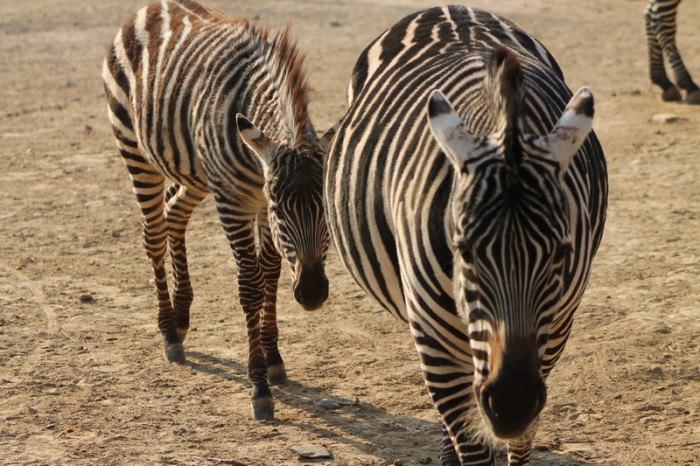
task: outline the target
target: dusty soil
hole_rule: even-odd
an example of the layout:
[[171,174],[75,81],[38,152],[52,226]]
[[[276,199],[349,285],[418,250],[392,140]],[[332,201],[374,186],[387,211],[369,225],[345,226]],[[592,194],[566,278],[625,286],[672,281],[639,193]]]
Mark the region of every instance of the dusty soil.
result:
[[[439,433],[436,414],[423,388],[416,356],[406,329],[364,296],[332,255],[330,259],[331,298],[319,312],[306,313],[293,302],[287,274],[283,275],[280,295],[281,347],[292,382],[273,391],[278,404],[275,421],[258,423],[251,418],[245,363],[247,355],[243,315],[237,303],[233,261],[209,198],[195,213],[189,234],[191,269],[196,295],[192,311],[192,330],[186,343],[189,364],[181,366],[164,362],[156,320],[150,267],[141,246],[139,215],[125,170],[114,149],[101,91],[101,60],[107,44],[140,0],[37,0],[0,3],[0,434],[1,464],[149,464],[338,465],[437,464]],[[590,84],[597,98],[596,130],[606,152],[610,174],[610,206],[605,236],[567,351],[549,381],[549,399],[537,438],[536,463],[555,465],[697,465],[700,437],[700,107],[662,103],[648,82],[642,16],[645,0],[531,1],[503,0],[490,6],[540,38],[558,59],[572,88]],[[276,28],[290,22],[308,56],[314,121],[320,130],[330,126],[345,110],[345,90],[355,58],[373,37],[408,13],[432,5],[429,1],[380,0],[338,3],[324,0],[247,2],[217,0],[211,2],[232,14],[252,16]],[[690,69],[700,79],[700,7],[691,1],[681,7],[679,46]],[[290,447],[301,444],[326,445],[333,459],[300,461]],[[674,113],[681,120],[663,125],[650,120],[658,113]],[[330,412],[317,405],[323,398],[349,402]],[[487,0],[474,0],[473,6],[488,7]]]

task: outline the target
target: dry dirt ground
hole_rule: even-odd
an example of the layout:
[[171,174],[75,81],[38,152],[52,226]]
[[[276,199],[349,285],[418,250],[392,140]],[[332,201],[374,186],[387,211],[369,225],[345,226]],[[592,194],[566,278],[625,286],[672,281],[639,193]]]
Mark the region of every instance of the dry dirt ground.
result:
[[[276,420],[256,423],[251,416],[245,364],[247,355],[243,315],[237,303],[233,261],[209,198],[195,213],[188,236],[195,293],[187,365],[167,364],[163,359],[149,265],[142,249],[139,215],[126,173],[114,149],[101,91],[101,61],[106,45],[129,14],[142,4],[134,0],[2,0],[0,8],[0,464],[349,465],[436,464],[440,428],[422,383],[416,356],[406,328],[365,297],[332,255],[328,265],[332,296],[322,310],[307,314],[293,302],[288,274],[283,274],[280,295],[281,347],[292,382],[273,391],[277,401]],[[662,103],[648,82],[642,16],[645,0],[536,0],[473,1],[472,5],[491,8],[540,38],[556,56],[572,88],[590,84],[597,96],[596,128],[609,163],[610,193],[607,229],[567,351],[549,381],[549,399],[536,440],[535,463],[555,465],[688,465],[700,463],[700,107]],[[215,1],[211,3],[233,14],[251,16],[276,28],[289,22],[308,56],[314,124],[321,130],[332,124],[345,111],[345,90],[355,58],[371,39],[408,13],[433,5],[428,1]],[[681,6],[679,45],[690,70],[700,79],[700,4],[688,1]],[[300,461],[290,447],[301,444],[326,445],[333,459]],[[330,412],[317,405],[324,398],[354,403]],[[652,115],[673,112],[681,118],[673,124],[655,124]]]

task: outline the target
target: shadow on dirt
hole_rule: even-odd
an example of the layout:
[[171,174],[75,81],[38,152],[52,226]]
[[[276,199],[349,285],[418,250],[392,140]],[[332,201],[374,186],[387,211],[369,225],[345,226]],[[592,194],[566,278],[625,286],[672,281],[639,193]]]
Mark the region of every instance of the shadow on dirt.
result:
[[[416,459],[421,464],[437,464],[438,450],[440,443],[440,425],[436,422],[414,417],[394,415],[357,399],[351,400],[308,387],[291,379],[286,384],[273,387],[273,394],[277,402],[308,413],[323,420],[320,424],[331,424],[334,430],[286,419],[278,419],[274,421],[351,446],[365,453],[379,457],[391,464],[400,456],[405,457],[404,464],[413,464]],[[217,376],[249,387],[250,383],[248,379],[245,365],[226,359],[199,352],[187,352],[188,364],[193,370]],[[549,451],[534,450],[533,459],[536,464],[555,466],[596,466],[597,463],[580,461],[561,454]],[[376,440],[388,435],[396,438],[395,448],[378,451]],[[435,445],[431,459],[425,455],[425,445]],[[506,463],[506,451],[498,451],[497,456],[499,463]],[[322,406],[321,400],[334,403],[334,409],[327,409]],[[306,463],[313,464],[315,460],[305,459]],[[337,432],[346,432],[347,437]]]

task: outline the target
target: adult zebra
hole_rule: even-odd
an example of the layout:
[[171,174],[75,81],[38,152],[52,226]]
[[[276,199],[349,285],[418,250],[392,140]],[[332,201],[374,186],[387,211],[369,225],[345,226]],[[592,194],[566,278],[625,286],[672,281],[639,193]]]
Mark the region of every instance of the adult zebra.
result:
[[357,59],[349,89],[349,110],[339,125],[329,151],[324,187],[329,230],[344,264],[361,287],[396,317],[408,322],[420,359],[425,382],[443,421],[445,437],[442,452],[442,464],[493,465],[492,441],[507,440],[510,465],[527,464],[538,417],[546,398],[545,379],[563,351],[589,275],[591,262],[602,237],[607,198],[607,176],[603,152],[591,128],[594,98],[586,87],[572,98],[557,63],[542,44],[509,21],[485,11],[458,6],[429,9],[406,17],[374,40]]
[[[649,0],[645,13],[645,23],[649,60],[650,77],[653,84],[658,85],[662,90],[662,100],[667,101],[679,101],[683,99],[678,88],[684,89],[685,95],[685,102],[689,104],[700,104],[700,89],[691,76],[684,64],[676,45],[676,20],[677,10],[681,0]],[[668,62],[673,72],[675,84],[668,78],[664,65],[664,56]]]
[[[286,29],[269,42],[268,31],[189,0],[162,0],[141,9],[120,29],[104,61],[103,74],[110,118],[119,150],[128,169],[142,214],[145,249],[153,265],[158,301],[158,325],[165,341],[165,355],[169,361],[185,361],[183,344],[189,325],[189,311],[193,296],[188,270],[185,233],[191,212],[211,192],[237,264],[240,303],[246,316],[249,347],[248,373],[252,384],[253,416],[260,419],[273,417],[274,405],[268,384],[286,381],[285,366],[277,348],[276,295],[282,254],[292,270],[295,299],[307,310],[317,309],[328,296],[328,282],[323,268],[329,239],[323,211],[322,178],[324,149],[308,116],[308,89],[301,55]],[[171,298],[169,294],[164,261],[169,244],[175,285]],[[166,178],[174,182],[166,190]]]

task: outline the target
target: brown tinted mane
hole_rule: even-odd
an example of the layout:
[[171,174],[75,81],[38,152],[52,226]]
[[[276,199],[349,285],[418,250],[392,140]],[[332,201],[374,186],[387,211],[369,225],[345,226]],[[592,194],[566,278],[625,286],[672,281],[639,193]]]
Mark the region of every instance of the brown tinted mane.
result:
[[511,165],[519,165],[522,159],[522,153],[519,142],[520,120],[523,114],[524,100],[524,79],[520,63],[514,53],[504,46],[500,45],[494,49],[487,67],[487,79],[489,83],[487,91],[491,96],[494,105],[499,127],[503,132],[504,153],[507,162]]
[[305,71],[304,60],[304,54],[299,50],[295,41],[291,38],[290,27],[286,27],[276,35],[271,44],[268,58],[272,64],[272,70],[278,82],[281,102],[282,112],[288,112],[287,118],[291,118],[290,128],[295,146],[304,140],[307,128],[311,125],[308,113],[309,93],[309,88]]

